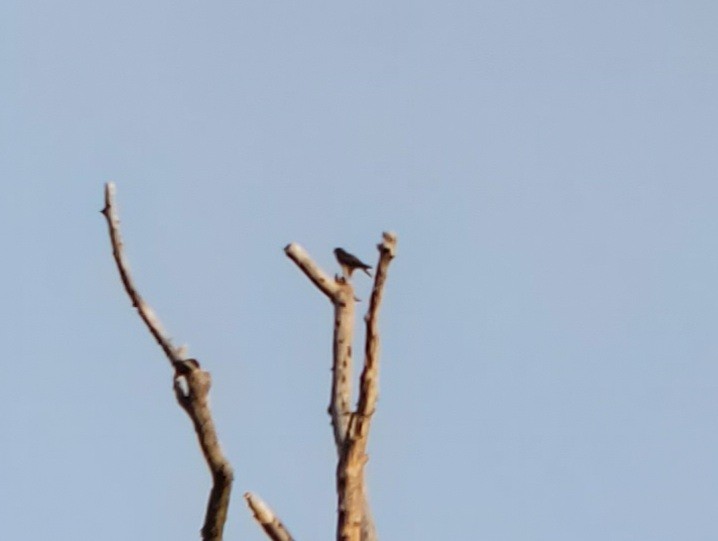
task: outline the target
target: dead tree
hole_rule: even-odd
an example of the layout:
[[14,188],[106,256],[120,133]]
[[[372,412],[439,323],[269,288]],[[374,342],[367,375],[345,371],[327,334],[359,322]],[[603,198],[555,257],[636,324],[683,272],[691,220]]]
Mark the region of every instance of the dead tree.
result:
[[[379,257],[368,309],[364,319],[366,324],[364,361],[356,407],[352,410],[352,343],[354,327],[355,294],[348,275],[331,278],[317,266],[301,246],[293,243],[284,248],[286,253],[334,306],[333,366],[332,389],[329,408],[337,453],[336,482],[338,505],[337,541],[376,541],[376,534],[368,503],[365,478],[365,465],[368,460],[367,447],[370,425],[378,397],[379,349],[378,316],[389,265],[395,254],[396,238],[393,233],[385,233],[378,247]],[[222,541],[234,475],[231,465],[222,452],[208,404],[208,396],[211,383],[210,374],[202,369],[196,359],[188,358],[184,349],[174,347],[152,309],[140,295],[133,282],[125,256],[121,238],[113,182],[105,185],[105,205],[102,212],[107,221],[114,258],[123,284],[133,306],[167,357],[173,369],[173,387],[178,403],[191,419],[202,451],[213,479],[201,534],[204,541]],[[244,497],[256,520],[272,541],[293,541],[292,537],[279,519],[257,495],[247,492]]]
[[379,347],[378,316],[389,265],[396,251],[396,236],[391,233],[384,233],[382,242],[378,246],[379,258],[368,310],[366,315],[365,356],[356,408],[352,411],[352,349],[355,296],[351,282],[344,276],[331,279],[317,266],[298,244],[289,244],[284,251],[299,267],[321,292],[328,297],[334,308],[333,362],[332,369],[332,390],[329,407],[338,459],[336,478],[338,509],[337,541],[375,541],[376,535],[367,498],[364,467],[368,459],[366,452],[371,419],[375,410],[378,393]]

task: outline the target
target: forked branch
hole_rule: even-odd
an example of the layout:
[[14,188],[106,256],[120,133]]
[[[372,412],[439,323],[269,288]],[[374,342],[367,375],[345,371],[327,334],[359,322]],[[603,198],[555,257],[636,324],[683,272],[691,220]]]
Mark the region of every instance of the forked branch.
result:
[[339,503],[339,512],[337,530],[337,541],[367,541],[367,537],[374,536],[373,529],[368,529],[367,518],[368,509],[364,471],[368,457],[366,453],[371,419],[375,409],[378,396],[379,344],[378,316],[389,265],[395,254],[396,246],[396,236],[392,233],[384,232],[382,242],[377,247],[380,254],[368,311],[365,317],[366,326],[364,367],[362,372],[356,411],[352,414],[344,444],[341,450],[337,472],[337,487]]
[[174,348],[170,340],[150,306],[143,300],[133,282],[124,253],[119,226],[119,220],[115,202],[115,187],[113,183],[107,183],[105,187],[105,206],[102,211],[107,221],[114,258],[125,289],[134,307],[152,335],[161,347],[174,369],[173,385],[177,401],[192,421],[200,446],[213,478],[213,485],[209,495],[204,524],[201,531],[203,541],[221,541],[226,520],[233,479],[233,471],[220,446],[208,403],[208,397],[211,384],[210,374],[202,369],[196,359],[185,359],[182,350]]
[[364,473],[364,466],[367,460],[366,450],[371,417],[375,409],[378,395],[379,345],[378,316],[389,264],[394,256],[396,247],[396,236],[392,233],[384,233],[382,243],[378,245],[380,256],[366,320],[367,327],[365,350],[365,358],[356,410],[351,410],[352,350],[355,297],[352,285],[347,279],[339,277],[332,282],[299,245],[290,243],[285,249],[286,253],[334,305],[333,375],[331,400],[329,408],[338,455],[337,473],[338,512],[337,541],[376,541],[376,535],[368,501]]

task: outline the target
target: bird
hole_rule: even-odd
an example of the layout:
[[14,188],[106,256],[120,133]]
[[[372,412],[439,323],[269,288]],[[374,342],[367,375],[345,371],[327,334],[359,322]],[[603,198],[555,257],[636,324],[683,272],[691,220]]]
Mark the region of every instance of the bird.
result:
[[335,248],[334,253],[338,262],[341,265],[344,276],[348,278],[351,277],[353,271],[357,269],[363,270],[367,275],[371,277],[371,273],[367,270],[372,268],[372,267],[364,263],[355,256],[347,252],[341,248]]

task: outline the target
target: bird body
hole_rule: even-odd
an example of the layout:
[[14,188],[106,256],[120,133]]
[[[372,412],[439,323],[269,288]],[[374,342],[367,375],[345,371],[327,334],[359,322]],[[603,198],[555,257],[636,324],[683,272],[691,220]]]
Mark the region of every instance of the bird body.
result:
[[372,268],[372,267],[364,263],[355,256],[347,252],[341,248],[335,248],[334,253],[338,262],[341,265],[344,276],[350,278],[354,270],[359,269],[363,270],[367,275],[371,277],[371,273],[367,270]]

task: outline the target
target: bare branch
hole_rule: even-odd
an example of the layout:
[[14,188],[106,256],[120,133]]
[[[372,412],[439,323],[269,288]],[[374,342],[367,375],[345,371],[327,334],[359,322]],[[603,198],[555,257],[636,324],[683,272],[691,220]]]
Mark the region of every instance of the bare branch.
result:
[[355,297],[351,283],[341,278],[332,281],[325,272],[324,273],[300,245],[293,243],[285,247],[285,252],[309,278],[330,300],[334,306],[334,336],[333,341],[332,388],[330,402],[328,409],[332,422],[333,433],[336,447],[339,454],[344,441],[351,411],[351,398],[352,346]]
[[263,501],[257,496],[251,493],[247,492],[244,497],[253,513],[255,519],[262,527],[269,538],[274,541],[294,541],[291,535],[283,524],[279,519]]
[[123,285],[133,305],[153,336],[165,353],[172,364],[181,360],[153,310],[142,298],[134,285],[125,256],[119,226],[120,221],[117,213],[115,201],[115,184],[109,181],[105,186],[105,206],[101,212],[107,220],[114,258],[118,268]]
[[105,206],[102,212],[107,220],[114,258],[123,284],[132,304],[172,364],[175,372],[173,382],[176,399],[192,421],[204,456],[213,477],[213,486],[209,495],[202,535],[203,541],[221,541],[226,520],[233,479],[232,467],[224,456],[220,447],[208,403],[208,396],[211,385],[210,374],[202,369],[196,359],[184,359],[184,350],[174,348],[169,338],[151,308],[142,298],[134,285],[124,253],[119,227],[119,220],[114,199],[115,187],[113,183],[107,183],[105,187]]
[[364,476],[364,467],[368,459],[366,452],[371,418],[374,412],[378,394],[379,346],[378,315],[389,264],[394,256],[396,244],[396,236],[392,233],[384,233],[382,243],[378,245],[380,256],[369,308],[365,319],[366,323],[365,362],[360,383],[360,393],[356,412],[351,417],[346,437],[337,468],[337,483],[339,515],[337,534],[337,541],[368,541],[375,538],[375,534],[369,511]]
[[221,541],[224,525],[226,521],[233,479],[233,469],[221,449],[209,407],[208,398],[211,382],[210,374],[202,369],[196,359],[188,359],[177,364],[174,379],[174,390],[177,401],[186,412],[192,421],[200,446],[213,478],[213,484],[208,501],[205,520],[202,530],[202,539]]
[[284,248],[285,254],[294,261],[310,280],[327,296],[333,301],[339,288],[338,283],[332,279],[318,267],[301,246],[295,243],[291,243]]
[[356,413],[351,412],[352,346],[355,298],[351,284],[347,279],[337,278],[333,283],[298,244],[289,244],[284,251],[331,301],[334,306],[333,372],[332,393],[329,409],[331,417],[335,443],[339,457],[337,480],[339,503],[339,515],[338,540],[376,541],[376,533],[368,502],[366,487],[363,477],[363,464],[367,459],[365,452],[369,427],[368,418],[374,410],[377,398],[378,358],[379,339],[377,318],[384,283],[389,262],[393,256],[396,240],[393,234],[385,233],[383,243],[379,245],[380,258],[367,317],[367,336],[365,365],[361,380],[362,386]]
[[366,328],[365,345],[365,360],[360,382],[360,392],[357,409],[357,417],[368,420],[364,429],[362,423],[357,427],[368,432],[368,423],[375,409],[378,395],[379,348],[380,344],[378,322],[378,317],[389,265],[395,254],[396,246],[396,234],[389,232],[383,232],[383,242],[377,246],[380,256],[376,272],[374,285],[371,296],[368,311],[365,317]]
[[353,289],[349,283],[344,283],[341,288],[334,304],[335,313],[334,324],[332,382],[332,387],[330,403],[328,410],[331,417],[335,443],[338,453],[343,445],[345,440],[351,412],[352,378],[352,348],[354,317],[354,294]]

